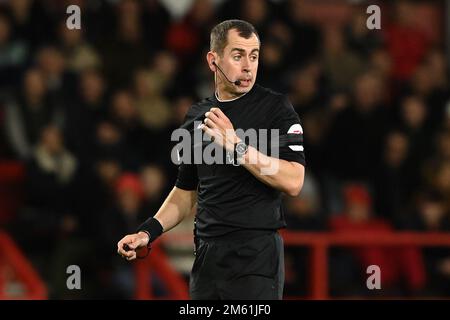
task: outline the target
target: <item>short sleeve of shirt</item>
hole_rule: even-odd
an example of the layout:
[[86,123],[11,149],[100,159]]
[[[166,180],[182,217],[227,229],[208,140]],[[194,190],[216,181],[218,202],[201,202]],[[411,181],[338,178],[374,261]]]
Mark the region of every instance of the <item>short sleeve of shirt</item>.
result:
[[278,109],[274,120],[273,127],[274,128],[279,130],[279,158],[284,160],[297,162],[305,166],[306,162],[303,141],[303,130],[300,119],[289,100],[285,96],[281,96],[279,104],[277,106]]
[[[185,190],[196,190],[199,181],[197,171],[196,165],[191,163],[181,163],[178,167],[177,179],[175,183],[175,187]],[[185,117],[184,122],[180,129],[188,130],[191,134],[193,132],[191,127],[193,127],[193,121],[195,117],[195,106],[192,106],[188,112]]]
[[175,185],[178,188],[185,190],[195,190],[197,189],[198,181],[198,177],[197,172],[196,165],[192,164],[181,164],[178,168],[178,174],[177,179]]

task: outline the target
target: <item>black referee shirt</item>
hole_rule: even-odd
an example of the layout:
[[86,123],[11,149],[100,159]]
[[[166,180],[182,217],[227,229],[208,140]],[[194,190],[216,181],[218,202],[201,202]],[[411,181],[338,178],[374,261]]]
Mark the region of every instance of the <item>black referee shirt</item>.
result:
[[[281,206],[281,192],[261,182],[242,166],[236,166],[231,163],[219,164],[187,164],[181,163],[179,168],[176,186],[181,189],[198,191],[198,203],[196,219],[197,235],[201,237],[214,237],[245,229],[262,230],[275,230],[286,226]],[[253,128],[258,132],[260,128],[268,130],[267,136],[270,137],[270,129],[278,129],[280,139],[279,158],[305,165],[305,158],[303,148],[303,134],[298,115],[294,110],[291,104],[285,96],[255,84],[251,91],[235,100],[223,102],[217,100],[215,96],[210,97],[192,106],[186,116],[185,123],[180,127],[190,131],[192,138],[192,154],[199,144],[194,145],[193,132],[200,129],[194,128],[194,121],[204,121],[204,114],[213,107],[219,107],[230,120],[235,130],[239,128],[245,130]],[[203,142],[203,148],[211,142]]]

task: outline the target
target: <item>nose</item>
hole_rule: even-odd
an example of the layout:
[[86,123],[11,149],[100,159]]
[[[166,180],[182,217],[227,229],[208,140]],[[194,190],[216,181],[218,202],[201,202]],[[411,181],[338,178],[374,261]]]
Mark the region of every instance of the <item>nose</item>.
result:
[[242,59],[242,68],[243,72],[247,73],[250,72],[250,68],[249,59],[250,58],[246,57]]

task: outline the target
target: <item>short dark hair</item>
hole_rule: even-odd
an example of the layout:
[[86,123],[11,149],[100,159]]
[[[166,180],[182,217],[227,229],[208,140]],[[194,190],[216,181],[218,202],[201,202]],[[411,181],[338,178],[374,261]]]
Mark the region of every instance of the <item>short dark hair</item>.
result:
[[259,36],[256,30],[253,25],[245,21],[241,20],[234,19],[224,21],[216,25],[212,30],[210,36],[210,50],[219,53],[219,55],[222,55],[224,49],[227,44],[228,31],[234,29],[238,31],[239,35],[244,38],[248,39],[254,34],[256,35],[259,41]]

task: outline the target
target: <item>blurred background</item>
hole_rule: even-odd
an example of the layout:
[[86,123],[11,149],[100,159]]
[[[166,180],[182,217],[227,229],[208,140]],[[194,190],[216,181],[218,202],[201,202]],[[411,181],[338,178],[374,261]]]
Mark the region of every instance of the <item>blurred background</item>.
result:
[[[0,298],[97,299],[124,299],[166,297],[169,291],[184,291],[193,259],[192,216],[169,233],[179,237],[160,241],[155,263],[168,262],[147,277],[153,265],[144,262],[128,263],[116,255],[116,243],[149,216],[154,215],[175,182],[177,170],[170,160],[170,133],[179,126],[191,104],[213,93],[213,77],[205,61],[211,27],[224,19],[237,18],[247,20],[258,29],[262,46],[257,83],[288,95],[303,124],[307,167],[306,182],[299,197],[284,199],[288,230],[303,233],[373,235],[373,239],[405,231],[416,234],[449,233],[450,201],[450,104],[448,35],[449,1],[377,1],[247,0],[237,1],[189,0],[179,1],[159,0],[13,0],[0,2]],[[441,246],[404,245],[400,246],[330,246],[327,255],[326,297],[382,298],[387,297],[450,297],[450,240]],[[311,298],[311,246],[286,246],[285,297]],[[381,267],[382,290],[369,290],[366,286],[366,267],[374,264]],[[368,30],[366,7],[374,3],[381,7],[381,30]],[[81,30],[68,30],[66,8],[73,3],[81,8]],[[81,270],[81,290],[67,289],[68,265],[78,265]],[[142,291],[150,288],[152,293],[146,296]]]

